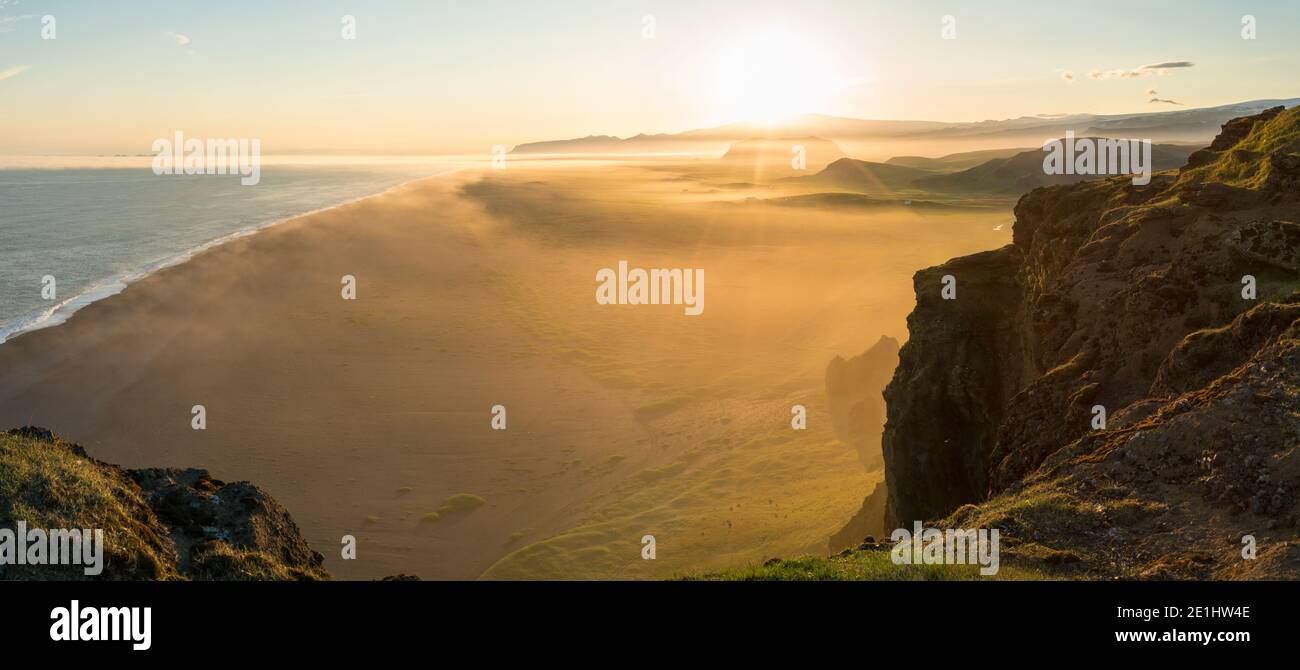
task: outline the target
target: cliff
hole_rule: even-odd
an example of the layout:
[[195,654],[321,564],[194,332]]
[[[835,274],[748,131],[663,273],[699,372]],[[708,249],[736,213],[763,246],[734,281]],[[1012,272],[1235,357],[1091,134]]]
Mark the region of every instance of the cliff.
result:
[[[1013,244],[920,271],[913,277],[917,300],[895,375],[884,392],[887,418],[882,439],[888,493],[887,528],[921,519],[963,528],[975,523],[997,526],[1028,554],[1080,562],[1089,570],[1146,576],[1300,576],[1295,535],[1300,518],[1300,375],[1300,110],[1278,108],[1228,122],[1210,147],[1191,154],[1186,165],[1136,187],[1127,176],[1035,189],[1016,204]],[[1244,534],[1254,538],[1270,560],[1240,561]],[[956,299],[941,295],[946,275],[956,279]]]
[[858,356],[848,359],[838,356],[829,363],[825,375],[825,385],[833,427],[836,437],[854,447],[862,464],[869,470],[879,469],[882,463],[880,444],[881,427],[884,421],[884,401],[882,392],[898,362],[899,343],[893,338],[882,336],[874,345]]
[[0,528],[14,529],[21,520],[28,529],[102,529],[104,534],[103,573],[93,577],[86,576],[82,565],[30,565],[0,564],[0,580],[78,580],[85,579],[134,580],[321,580],[331,578],[322,566],[323,557],[310,548],[286,510],[263,490],[247,482],[227,483],[212,479],[205,470],[162,469],[128,470],[90,458],[82,447],[65,441],[46,429],[24,428],[0,433]]
[[[882,335],[877,342],[861,354],[848,359],[838,356],[828,364],[825,376],[825,387],[833,426],[836,437],[854,448],[867,471],[878,471],[882,468],[881,435],[884,418],[884,400],[882,392],[898,363],[899,343],[893,338]],[[865,498],[859,511],[839,530],[829,538],[828,547],[832,553],[857,546],[864,537],[884,535],[884,511],[887,498],[886,488],[881,481]]]

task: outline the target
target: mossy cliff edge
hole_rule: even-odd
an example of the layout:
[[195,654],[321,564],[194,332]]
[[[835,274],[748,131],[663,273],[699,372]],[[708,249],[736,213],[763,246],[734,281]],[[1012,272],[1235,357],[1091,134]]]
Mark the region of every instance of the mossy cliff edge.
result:
[[28,427],[0,433],[0,528],[15,529],[20,521],[29,529],[103,529],[103,572],[88,577],[82,565],[0,564],[0,580],[323,580],[331,578],[322,566],[324,558],[310,548],[286,510],[263,490],[247,482],[225,483],[211,478],[206,471],[195,469],[125,469],[93,459],[79,446],[65,441],[46,429]]

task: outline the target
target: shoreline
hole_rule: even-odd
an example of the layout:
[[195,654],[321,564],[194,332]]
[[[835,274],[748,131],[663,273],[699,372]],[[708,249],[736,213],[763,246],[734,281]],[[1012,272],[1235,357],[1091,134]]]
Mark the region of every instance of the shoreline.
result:
[[[682,196],[680,184],[645,166],[539,165],[539,169],[471,170],[431,176],[217,245],[178,265],[150,274],[111,299],[95,301],[60,326],[0,344],[0,425],[44,425],[122,468],[202,468],[219,480],[253,482],[279,499],[339,579],[371,579],[404,572],[430,579],[508,579],[641,578],[821,549],[858,507],[870,477],[852,448],[837,441],[824,419],[792,432],[789,407],[804,404],[812,417],[825,417],[822,380],[828,359],[860,351],[864,318],[882,335],[903,329],[914,268],[1006,238],[992,227],[1004,215],[974,215],[963,225],[927,226],[920,211],[854,214],[771,207],[725,213]],[[706,313],[688,319],[675,309],[612,309],[594,302],[592,271],[632,252],[639,263],[708,268],[713,278]],[[654,563],[641,561],[641,538],[656,533],[668,548]],[[490,421],[495,406],[508,408],[508,430],[494,430]],[[356,561],[339,557],[340,537],[358,542]],[[340,293],[340,276],[355,278],[355,300]],[[207,425],[194,429],[193,407],[203,406]],[[842,290],[818,292],[833,280]]]
[[[295,220],[384,195],[413,183],[462,171],[466,167],[458,167],[408,180],[380,191],[341,202],[274,219],[216,237],[166,257],[147,263],[143,266],[100,279],[87,288],[51,307],[30,312],[0,323],[0,347],[25,334],[61,325],[85,307],[121,293],[130,286],[160,271],[182,265],[211,250]],[[106,169],[129,169],[125,168],[101,168]]]
[[[578,450],[591,463],[613,439],[639,433],[634,419],[596,383],[547,355],[510,315],[498,313],[500,254],[481,240],[496,226],[478,203],[458,195],[472,171],[451,171],[412,180],[382,192],[230,240],[171,267],[150,274],[120,293],[88,305],[58,327],[26,332],[0,346],[0,425],[42,425],[87,447],[97,458],[129,468],[170,467],[205,469],[216,479],[253,482],[280,499],[334,574],[343,579],[372,579],[403,571],[434,579],[474,579],[504,552],[518,532],[529,542],[570,527],[579,502],[605,479],[588,480],[571,465],[569,414],[578,406],[595,419],[591,442]],[[491,431],[481,417],[496,403],[510,405],[511,432]],[[486,500],[472,512],[429,516],[460,496]],[[340,560],[337,545],[350,534],[362,547],[357,561]],[[340,300],[339,276],[358,277],[358,299]],[[191,426],[191,406],[205,406],[208,424],[200,431]],[[642,459],[629,451],[628,466]]]

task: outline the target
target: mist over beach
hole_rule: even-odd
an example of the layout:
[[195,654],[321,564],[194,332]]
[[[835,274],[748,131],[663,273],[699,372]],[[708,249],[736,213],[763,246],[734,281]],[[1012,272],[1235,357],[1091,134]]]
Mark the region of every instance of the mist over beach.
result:
[[[15,288],[0,295],[0,341],[22,331],[60,323],[82,306],[122,290],[126,284],[167,265],[181,262],[197,251],[312,210],[322,209],[378,192],[443,168],[435,164],[398,167],[362,164],[351,167],[289,166],[274,168],[267,174],[267,188],[254,191],[239,188],[237,179],[160,180],[149,170],[128,168],[0,169],[0,184],[9,207],[0,235],[6,262],[0,269],[0,282]],[[52,305],[37,292],[18,290],[25,284],[37,287],[46,275],[62,280],[56,288],[63,297]],[[66,158],[51,163],[66,164]]]
[[[416,2],[86,6],[0,1],[0,527],[103,529],[106,581],[526,580],[1261,580],[1297,578],[1297,476],[1300,136],[1296,7],[1269,1],[1249,14],[1211,2],[1097,3],[1084,9],[1005,1],[956,10],[937,4],[659,2],[645,8],[587,2],[455,5]],[[67,564],[11,563],[0,546],[0,579],[81,579]],[[1187,21],[1150,35],[1173,12]]]

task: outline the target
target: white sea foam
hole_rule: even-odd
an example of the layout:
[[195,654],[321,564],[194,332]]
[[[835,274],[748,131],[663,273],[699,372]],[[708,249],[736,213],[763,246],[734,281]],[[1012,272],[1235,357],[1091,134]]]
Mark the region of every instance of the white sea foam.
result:
[[[457,171],[463,168],[449,168],[427,174],[414,175],[394,185],[389,185],[379,191],[344,201],[298,212],[239,229],[169,255],[143,264],[135,268],[99,279],[80,289],[75,294],[52,305],[29,311],[19,316],[0,322],[0,344],[18,335],[62,324],[81,309],[93,303],[120,293],[130,285],[154,273],[181,264],[206,251],[288,221],[343,206],[392,191],[414,181]],[[0,251],[0,261],[4,252]]]

